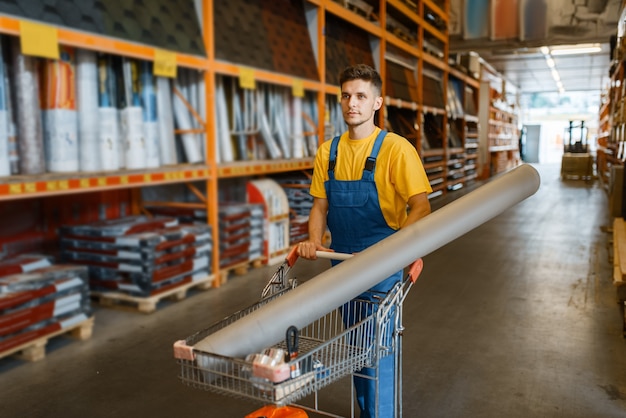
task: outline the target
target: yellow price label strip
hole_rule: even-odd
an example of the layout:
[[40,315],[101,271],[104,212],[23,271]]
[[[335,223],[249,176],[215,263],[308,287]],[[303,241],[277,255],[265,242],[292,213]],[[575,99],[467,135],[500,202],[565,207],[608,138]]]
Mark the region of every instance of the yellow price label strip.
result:
[[23,192],[22,184],[20,183],[16,184],[10,184],[9,187],[9,193],[12,194],[22,194]]
[[46,190],[49,191],[54,191],[58,190],[58,183],[55,181],[50,181],[46,182]]
[[25,55],[34,56],[52,59],[59,59],[58,30],[56,28],[38,23],[26,21],[19,21],[21,52]]
[[36,183],[31,182],[29,183],[24,183],[24,191],[27,193],[35,193],[37,192]]
[[304,85],[303,81],[299,79],[294,79],[292,85],[292,95],[295,97],[299,97],[301,98],[305,96]]
[[154,59],[153,74],[156,76],[161,76],[165,77],[176,78],[177,72],[176,53],[164,50],[159,49],[155,49],[154,54]]
[[239,67],[239,87],[243,89],[252,89],[252,90],[256,89],[255,73],[253,69],[244,67]]

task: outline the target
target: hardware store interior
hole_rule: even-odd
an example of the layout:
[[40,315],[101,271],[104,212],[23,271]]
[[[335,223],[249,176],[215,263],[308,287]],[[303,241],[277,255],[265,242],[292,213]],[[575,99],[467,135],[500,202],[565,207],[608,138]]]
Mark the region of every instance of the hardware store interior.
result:
[[[0,372],[0,417],[162,417],[359,416],[351,374],[389,354],[396,362],[394,417],[626,417],[626,227],[624,215],[626,1],[616,0],[291,0],[19,1],[0,1]],[[313,200],[309,190],[318,146],[346,130],[338,78],[342,68],[359,63],[376,68],[383,79],[383,106],[374,116],[377,125],[404,137],[417,150],[431,189],[427,197],[433,213],[395,234],[332,269],[330,260],[295,258],[291,249],[309,238],[308,222]],[[416,281],[382,295],[373,313],[351,327],[343,326],[341,303],[328,306],[345,293],[345,302],[369,288],[376,272],[400,270],[417,257],[424,262]],[[354,335],[367,326],[393,337],[356,339]],[[390,332],[383,324],[389,317],[396,321]],[[204,351],[225,341],[220,352]],[[277,329],[284,340],[269,341]],[[280,362],[264,364],[276,352]],[[241,352],[256,341],[258,349]]]

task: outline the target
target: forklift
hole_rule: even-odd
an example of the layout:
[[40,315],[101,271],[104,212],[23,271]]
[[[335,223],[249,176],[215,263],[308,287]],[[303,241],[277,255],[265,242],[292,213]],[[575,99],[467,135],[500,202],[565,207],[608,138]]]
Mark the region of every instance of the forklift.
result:
[[589,151],[588,138],[588,130],[584,120],[578,121],[569,120],[569,126],[565,129],[564,142],[564,153],[562,157],[561,172],[561,177],[563,180],[567,179],[590,180],[593,176],[593,159]]

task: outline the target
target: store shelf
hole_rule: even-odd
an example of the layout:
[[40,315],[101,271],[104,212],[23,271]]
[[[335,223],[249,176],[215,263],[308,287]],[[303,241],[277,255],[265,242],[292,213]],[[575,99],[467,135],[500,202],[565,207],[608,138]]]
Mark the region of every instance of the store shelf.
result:
[[[283,74],[276,73],[259,69],[252,69],[255,81],[264,82],[276,85],[289,86],[293,87],[295,82],[301,82],[304,89],[308,90],[319,91],[325,87],[318,81],[303,79]],[[246,68],[245,66],[219,61],[215,61],[212,65],[212,69],[218,74],[236,77],[240,76],[242,68]]]
[[3,178],[0,184],[0,200],[12,200],[26,198],[34,198],[55,195],[62,195],[138,187],[151,186],[209,179],[210,175],[209,167],[205,166],[194,165],[192,166],[184,166],[162,167],[157,170],[125,171],[110,173],[103,172],[85,174],[81,173],[59,174],[47,174],[39,176],[13,176]]
[[260,161],[241,161],[225,164],[218,165],[218,178],[240,177],[274,173],[312,169],[313,167],[313,158],[306,158],[304,159],[274,160],[270,161],[266,160]]

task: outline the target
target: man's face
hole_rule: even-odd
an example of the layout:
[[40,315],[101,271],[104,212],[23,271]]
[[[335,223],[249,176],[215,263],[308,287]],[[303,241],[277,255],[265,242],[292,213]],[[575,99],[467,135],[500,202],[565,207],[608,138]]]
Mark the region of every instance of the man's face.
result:
[[341,102],[344,119],[347,125],[351,127],[356,127],[374,119],[375,110],[378,110],[382,104],[382,98],[376,91],[371,82],[358,79],[345,82],[342,86],[342,91]]

